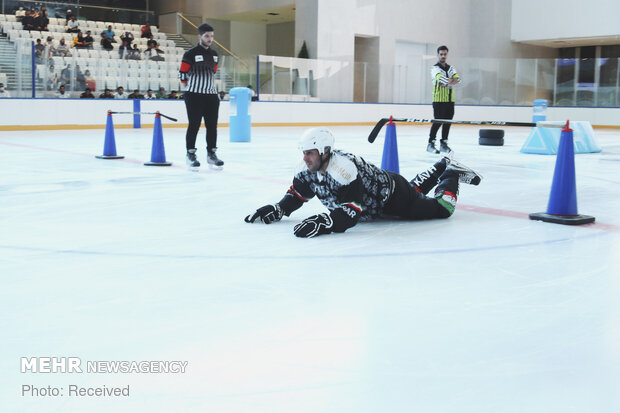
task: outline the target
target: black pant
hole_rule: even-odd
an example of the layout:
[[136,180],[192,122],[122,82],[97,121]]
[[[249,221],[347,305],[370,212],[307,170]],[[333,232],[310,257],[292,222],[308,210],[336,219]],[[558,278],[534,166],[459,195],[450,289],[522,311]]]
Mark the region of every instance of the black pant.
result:
[[217,128],[220,100],[217,94],[203,94],[186,92],[184,97],[189,123],[186,134],[186,149],[195,149],[197,134],[203,119],[206,127],[206,141],[208,150],[212,150],[216,148],[217,144]]
[[[434,119],[447,119],[451,120],[454,116],[454,102],[433,102]],[[430,132],[429,142],[435,141],[438,130],[442,126],[442,134],[441,141],[447,141],[450,128],[451,124],[445,124],[433,123]]]
[[[415,190],[411,184],[401,175],[389,172],[395,183],[395,187],[394,191],[383,210],[385,214],[412,220],[421,220],[439,218],[447,218],[452,214],[441,205],[436,198],[429,197]],[[446,182],[442,182],[447,188],[439,188],[437,189],[452,190],[455,194],[458,190],[458,179],[450,177]]]

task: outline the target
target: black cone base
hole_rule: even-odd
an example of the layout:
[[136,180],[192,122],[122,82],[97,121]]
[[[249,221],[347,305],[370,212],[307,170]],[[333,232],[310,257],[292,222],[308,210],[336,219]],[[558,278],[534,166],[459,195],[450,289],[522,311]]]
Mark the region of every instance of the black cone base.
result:
[[144,165],[149,166],[171,166],[172,164],[172,162],[145,162]]
[[531,213],[528,217],[532,220],[536,220],[553,223],[568,225],[579,225],[591,223],[595,221],[595,217],[591,216],[583,215],[566,216],[560,215],[552,215],[545,213]]
[[99,155],[94,157],[101,159],[123,159],[124,157],[125,156],[109,155]]

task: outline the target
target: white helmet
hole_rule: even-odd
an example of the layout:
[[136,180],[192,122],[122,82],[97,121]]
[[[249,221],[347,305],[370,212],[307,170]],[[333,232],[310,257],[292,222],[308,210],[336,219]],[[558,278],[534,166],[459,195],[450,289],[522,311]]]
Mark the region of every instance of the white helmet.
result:
[[301,151],[317,149],[320,155],[330,151],[334,144],[335,140],[334,136],[330,130],[324,127],[318,127],[316,128],[312,128],[305,131],[300,140],[299,147]]

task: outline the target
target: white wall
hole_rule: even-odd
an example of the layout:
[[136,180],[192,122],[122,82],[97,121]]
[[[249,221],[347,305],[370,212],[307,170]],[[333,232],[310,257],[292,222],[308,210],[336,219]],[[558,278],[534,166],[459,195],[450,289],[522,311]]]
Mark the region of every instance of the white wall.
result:
[[[133,100],[90,100],[86,101],[77,99],[0,99],[0,112],[4,114],[0,119],[0,130],[13,130],[51,127],[61,125],[67,129],[78,128],[105,128],[108,110],[119,111],[133,111]],[[390,116],[401,117],[432,118],[432,107],[427,105],[367,104],[339,103],[273,102],[252,102],[251,107],[252,124],[277,124],[281,125],[300,124],[356,123],[365,124],[375,123],[381,118]],[[471,106],[457,105],[457,120],[494,120],[531,122],[532,107]],[[620,109],[592,108],[549,108],[547,114],[549,120],[563,121],[567,119],[589,121],[594,125],[612,125],[620,128]],[[141,101],[141,110],[147,112],[160,111],[168,116],[179,118],[177,124],[165,119],[162,120],[164,127],[173,125],[184,127],[187,123],[184,101],[156,100],[158,101]],[[224,124],[229,122],[228,101],[223,101],[220,107],[219,122]],[[132,115],[113,115],[115,125],[131,125],[133,121]],[[153,115],[142,115],[142,125],[153,124]]]
[[[472,5],[469,22],[471,29],[468,41],[468,50],[467,55],[473,57],[518,58],[557,58],[557,50],[552,48],[534,46],[516,43],[511,41],[511,32],[514,28],[515,23],[510,21],[514,5],[518,4],[521,8],[522,0],[476,0]],[[529,30],[530,18],[523,25],[524,29]],[[528,9],[529,17],[533,14],[532,9]],[[537,3],[546,4],[547,0],[539,1]],[[551,20],[554,18],[548,15],[545,20]]]
[[514,41],[519,41],[605,36],[620,36],[620,2],[615,0],[590,0],[586,2],[582,0],[512,0],[511,37]]
[[160,14],[158,23],[159,23],[158,27],[159,31],[167,33],[173,33],[173,34],[177,32],[177,17],[176,13],[168,13],[164,14]]
[[434,0],[250,0],[214,1],[152,0],[155,8],[161,11],[179,10],[191,14],[200,14],[208,20],[219,16],[288,5],[295,2],[296,10],[295,51],[299,50],[303,41],[307,41],[311,58],[330,59],[352,59],[354,34],[381,36],[382,63],[394,63],[394,47],[396,40],[430,44],[448,44],[453,57],[466,56],[479,57],[516,58],[555,57],[556,51],[552,49],[515,43],[510,40],[519,41],[606,36],[620,36],[620,26],[617,21],[620,14],[620,2],[612,0],[593,0],[585,3],[581,0],[445,0],[439,4]]
[[288,23],[270,24],[266,26],[267,36],[266,43],[266,55],[279,56],[296,57],[295,48],[295,22],[286,22]]
[[262,24],[245,23],[232,21],[230,25],[230,43],[231,51],[242,58],[262,54],[266,54],[267,50],[267,30],[266,25]]
[[[196,3],[200,4],[202,13],[206,18],[238,13],[255,10],[260,10],[284,6],[296,3],[296,0],[220,0],[216,1],[193,1]],[[308,1],[312,2],[317,0],[301,0],[304,2]],[[158,0],[161,1],[168,1],[166,0]]]
[[296,3],[295,40],[295,58],[301,49],[305,40],[310,59],[317,59],[318,53],[318,12],[317,1],[312,1],[309,0]]

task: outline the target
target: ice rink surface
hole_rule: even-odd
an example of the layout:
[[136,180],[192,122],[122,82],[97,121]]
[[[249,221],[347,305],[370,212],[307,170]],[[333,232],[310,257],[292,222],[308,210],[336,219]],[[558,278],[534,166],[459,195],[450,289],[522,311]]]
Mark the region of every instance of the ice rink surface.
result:
[[[245,412],[447,412],[591,412],[620,412],[620,131],[595,130],[602,153],[575,156],[579,212],[597,217],[594,225],[575,227],[529,221],[526,214],[546,211],[556,156],[525,155],[518,152],[530,130],[507,127],[504,147],[478,146],[478,128],[453,126],[450,142],[458,160],[485,176],[479,187],[462,185],[455,214],[448,220],[413,222],[383,220],[359,224],[345,233],[300,240],[293,236],[292,227],[306,217],[325,210],[316,199],[274,225],[246,224],[242,218],[262,205],[282,199],[301,156],[296,143],[304,127],[254,127],[251,143],[229,143],[227,128],[219,128],[219,155],[226,163],[224,170],[187,171],[184,161],[184,129],[164,129],[167,159],[175,162],[172,167],[143,167],[150,157],[152,129],[116,129],[116,146],[123,160],[101,160],[104,131],[0,132],[0,243],[1,301],[0,411],[25,413],[58,412]],[[21,373],[21,357],[79,357],[84,365],[89,361],[188,361],[185,374]],[[428,126],[397,126],[401,174],[410,179],[438,159],[424,150]],[[333,127],[337,147],[380,165],[384,134],[372,145],[366,141],[371,126]],[[130,397],[67,396],[69,384],[84,387],[130,387]],[[23,386],[61,388],[64,396],[46,397],[23,394]],[[204,129],[200,129],[198,158],[205,164]]]

